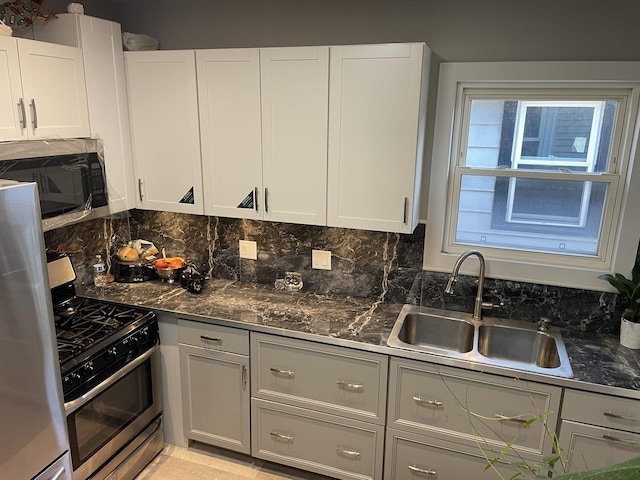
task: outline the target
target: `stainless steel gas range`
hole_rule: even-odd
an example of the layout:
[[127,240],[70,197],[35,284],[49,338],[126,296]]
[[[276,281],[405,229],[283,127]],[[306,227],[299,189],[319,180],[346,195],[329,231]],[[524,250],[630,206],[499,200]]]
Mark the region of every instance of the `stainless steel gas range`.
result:
[[76,296],[74,287],[75,273],[69,258],[64,256],[49,261],[48,265],[52,296],[65,409],[69,436],[74,480],[105,479],[129,480],[134,478],[164,447],[162,419],[162,396],[158,325],[155,314],[149,310],[134,308]]

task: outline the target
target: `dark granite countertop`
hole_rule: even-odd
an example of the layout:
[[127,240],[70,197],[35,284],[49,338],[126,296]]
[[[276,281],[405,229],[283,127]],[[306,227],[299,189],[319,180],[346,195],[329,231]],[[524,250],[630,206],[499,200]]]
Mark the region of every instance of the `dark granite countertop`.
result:
[[570,379],[494,367],[446,357],[387,347],[386,342],[402,305],[377,302],[361,298],[278,291],[269,286],[239,283],[226,280],[210,280],[201,295],[195,295],[177,286],[154,281],[135,284],[112,283],[104,287],[77,285],[78,295],[175,313],[190,319],[213,322],[252,330],[361,349],[440,364],[585,390],[640,399],[640,352],[621,347],[616,336],[596,335],[568,330],[562,331],[574,376]]

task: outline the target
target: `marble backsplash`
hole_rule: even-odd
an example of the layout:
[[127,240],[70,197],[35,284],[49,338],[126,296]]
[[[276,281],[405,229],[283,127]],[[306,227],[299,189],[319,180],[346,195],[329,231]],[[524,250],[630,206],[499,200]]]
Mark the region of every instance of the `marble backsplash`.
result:
[[[272,285],[288,271],[301,272],[305,292],[367,298],[375,302],[409,303],[454,310],[472,311],[476,278],[461,276],[452,295],[443,293],[448,274],[422,271],[424,225],[419,225],[411,235],[203,216],[138,210],[133,210],[128,213],[82,223],[47,232],[45,238],[48,251],[69,252],[80,282],[91,282],[91,266],[97,253],[108,259],[123,245],[132,239],[145,239],[166,250],[168,256],[181,256],[194,263],[199,270],[208,277]],[[485,281],[484,298],[497,306],[488,315],[536,322],[542,316],[550,317],[555,325],[579,330],[606,333],[617,333],[622,306],[616,294],[491,279]],[[317,270],[311,268],[311,249],[332,251],[332,270]],[[258,246],[258,260],[239,259],[238,240],[255,240]]]

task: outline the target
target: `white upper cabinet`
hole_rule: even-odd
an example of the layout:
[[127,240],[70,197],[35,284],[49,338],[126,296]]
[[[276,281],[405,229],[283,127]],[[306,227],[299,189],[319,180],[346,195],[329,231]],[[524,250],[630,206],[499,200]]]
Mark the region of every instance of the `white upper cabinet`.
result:
[[89,122],[82,56],[80,48],[11,37],[0,37],[0,63],[3,67],[0,71],[0,104],[3,108],[0,114],[0,140],[12,140],[85,137],[89,135]]
[[145,209],[197,214],[203,214],[202,182],[195,61],[194,51],[141,51],[137,52],[125,52],[125,60],[131,124],[134,165],[138,179],[139,206]]
[[407,44],[345,46],[331,46],[329,115],[328,188],[328,225],[332,226],[403,233],[411,233],[418,222],[419,199],[430,50],[423,43]]
[[196,51],[197,63],[206,214],[233,217],[319,225],[326,225],[326,190],[328,91],[328,47],[292,47],[286,48],[211,50]]
[[85,15],[69,14],[59,14],[57,20],[36,25],[35,33],[36,39],[69,45],[81,48],[83,58],[90,120],[90,133],[92,137],[102,139],[110,210],[113,213],[135,208],[135,188],[124,69],[121,29],[118,23]]
[[16,39],[4,36],[0,36],[0,140],[19,140],[27,137],[27,133],[26,128],[23,123],[26,112],[20,108],[24,105]]
[[265,220],[317,225],[326,225],[327,132],[329,47],[294,47],[261,49],[261,76],[263,173]]
[[260,74],[259,53],[258,49],[221,49],[196,51],[204,184],[205,188],[205,214],[238,218],[258,219],[263,217],[259,198],[262,188],[261,126],[260,107]]

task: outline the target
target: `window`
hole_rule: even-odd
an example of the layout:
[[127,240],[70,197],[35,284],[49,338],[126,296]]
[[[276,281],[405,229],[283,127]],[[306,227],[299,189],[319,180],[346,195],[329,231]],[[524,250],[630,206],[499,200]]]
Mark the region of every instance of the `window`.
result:
[[424,269],[447,271],[459,254],[470,248],[479,248],[491,261],[491,277],[586,288],[607,289],[596,275],[612,271],[631,271],[640,235],[640,221],[625,207],[635,195],[628,182],[640,175],[633,177],[634,135],[640,86],[640,64],[628,63],[618,70],[611,64],[585,63],[530,63],[508,64],[442,64],[439,88],[427,217]]

